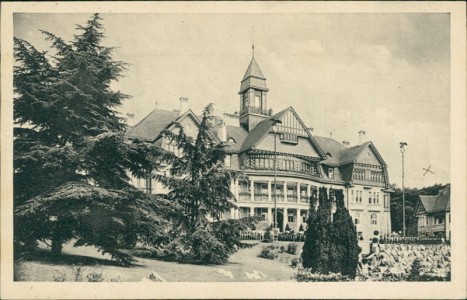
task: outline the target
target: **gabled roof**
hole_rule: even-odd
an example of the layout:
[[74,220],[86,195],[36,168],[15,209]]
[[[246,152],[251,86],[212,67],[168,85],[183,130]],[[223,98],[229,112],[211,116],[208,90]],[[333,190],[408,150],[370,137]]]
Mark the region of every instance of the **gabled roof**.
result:
[[179,117],[179,113],[176,111],[172,111],[155,109],[141,121],[129,129],[127,133],[127,138],[135,138],[140,139],[144,141],[153,142],[159,136],[160,132],[167,128],[168,125],[175,121]]
[[[374,145],[371,141],[362,144],[347,148],[341,143],[331,138],[327,137],[315,136],[316,141],[317,141],[328,157],[323,163],[327,164],[331,166],[338,166],[347,164],[356,161],[361,152],[369,146],[379,161],[382,165],[386,165],[384,161]],[[329,157],[328,153],[331,154]]]
[[[173,127],[175,123],[181,120],[187,116],[191,117],[198,126],[200,121],[191,109],[180,115],[178,111],[172,111],[156,109],[138,123],[129,129],[126,136],[130,139],[139,139],[148,142],[155,142],[159,138],[162,131]],[[215,137],[211,134],[214,139]]]
[[450,211],[450,183],[446,187],[439,191],[437,195],[419,195],[421,206],[422,204],[427,214]]
[[269,118],[267,118],[258,123],[254,129],[250,131],[241,149],[241,152],[252,149],[260,143],[272,129],[273,123],[272,119],[280,120],[287,112],[291,111],[295,116],[301,125],[308,135],[310,141],[322,159],[327,158],[325,153],[298,116],[294,109],[290,106]]

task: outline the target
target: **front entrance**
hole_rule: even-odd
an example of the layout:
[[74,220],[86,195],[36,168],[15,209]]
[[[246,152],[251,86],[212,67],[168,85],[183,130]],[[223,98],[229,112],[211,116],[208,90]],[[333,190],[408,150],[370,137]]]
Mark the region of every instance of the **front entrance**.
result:
[[[282,211],[278,209],[277,214],[277,227],[281,233],[283,230],[283,224],[284,220],[283,213]],[[275,216],[274,213],[274,209],[271,211],[273,212],[273,216],[272,217],[274,221]]]

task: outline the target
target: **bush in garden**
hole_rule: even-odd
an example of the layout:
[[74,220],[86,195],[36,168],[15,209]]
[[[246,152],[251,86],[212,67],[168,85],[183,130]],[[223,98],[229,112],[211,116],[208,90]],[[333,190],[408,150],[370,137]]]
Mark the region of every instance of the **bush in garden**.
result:
[[273,259],[278,256],[268,247],[263,246],[263,247],[259,255],[257,256],[259,257],[273,260]]
[[87,278],[89,282],[102,282],[104,280],[101,272],[92,271],[92,272],[87,275]]
[[263,238],[262,242],[269,243],[273,242],[274,240],[274,238],[272,232],[272,228],[270,227],[269,226],[266,230],[265,234]]
[[259,221],[259,217],[245,217],[247,218],[233,219],[223,220],[211,223],[211,226],[215,235],[220,242],[226,245],[229,250],[233,254],[238,248],[242,246],[241,239],[241,234],[245,231],[250,229],[254,226],[255,222]]
[[421,277],[421,273],[422,267],[421,260],[420,258],[416,258],[412,263],[410,272],[408,277],[408,281],[420,281]]
[[186,235],[175,239],[164,248],[163,258],[165,259],[194,264],[225,264],[233,250],[223,243],[219,241],[209,224],[205,226],[198,226],[195,232],[191,236]]
[[308,268],[299,268],[297,273],[293,276],[299,282],[334,282],[347,281],[351,281],[350,277],[337,273],[330,273],[326,274],[316,273],[312,272],[312,270]]
[[289,243],[287,246],[287,252],[291,254],[296,254],[297,250],[297,244],[295,243]]
[[282,244],[280,247],[280,253],[284,253],[286,250],[286,249]]

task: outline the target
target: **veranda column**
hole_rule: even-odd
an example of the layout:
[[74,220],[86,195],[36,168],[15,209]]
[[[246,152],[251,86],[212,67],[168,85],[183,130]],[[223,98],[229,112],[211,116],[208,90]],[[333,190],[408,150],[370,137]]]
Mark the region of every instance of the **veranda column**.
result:
[[273,225],[273,210],[272,208],[268,208],[268,223],[272,225]]
[[288,182],[284,181],[284,186],[283,184],[284,192],[284,202],[287,202],[287,183]]
[[273,198],[272,200],[272,189],[271,187],[272,185],[270,180],[268,180],[268,202],[272,202]]
[[300,203],[302,199],[301,200],[302,194],[301,194],[302,192],[302,187],[301,183],[297,181],[297,203]]
[[283,207],[283,217],[282,232],[285,232],[286,225],[288,222],[288,211],[286,207]]
[[297,207],[297,209],[295,209],[295,227],[294,231],[295,233],[299,232],[300,224],[301,223],[300,216],[300,211]]
[[254,182],[252,178],[250,181],[250,199],[253,203],[254,199]]
[[306,202],[308,203],[311,195],[310,190],[311,192],[310,185],[311,184],[307,184],[307,195],[306,193],[307,197],[305,198],[307,198]]

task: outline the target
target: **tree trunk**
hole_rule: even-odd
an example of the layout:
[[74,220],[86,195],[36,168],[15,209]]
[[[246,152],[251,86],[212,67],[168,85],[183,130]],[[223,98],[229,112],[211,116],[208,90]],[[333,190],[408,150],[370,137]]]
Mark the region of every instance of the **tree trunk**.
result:
[[57,238],[53,238],[52,241],[52,245],[51,249],[53,256],[59,256],[61,254],[62,250],[62,242],[61,240]]

